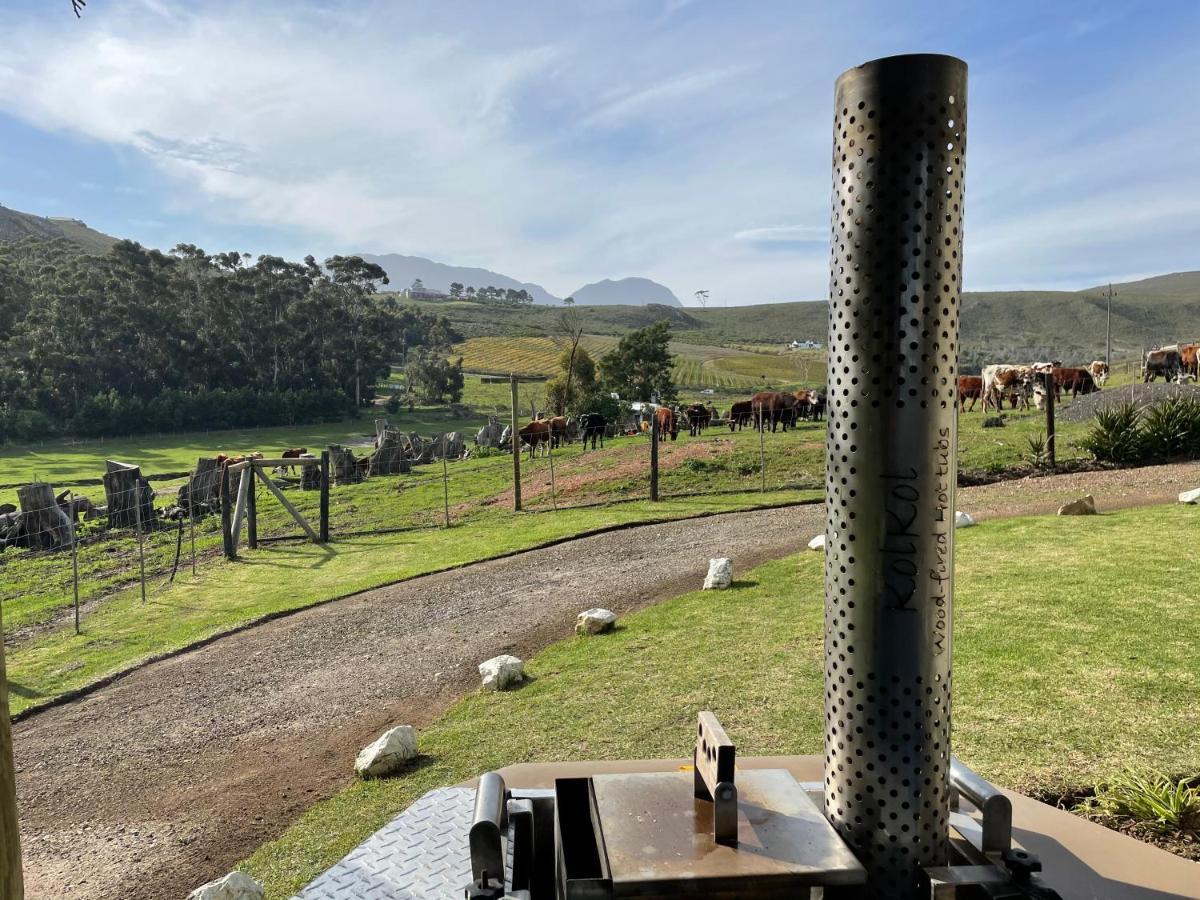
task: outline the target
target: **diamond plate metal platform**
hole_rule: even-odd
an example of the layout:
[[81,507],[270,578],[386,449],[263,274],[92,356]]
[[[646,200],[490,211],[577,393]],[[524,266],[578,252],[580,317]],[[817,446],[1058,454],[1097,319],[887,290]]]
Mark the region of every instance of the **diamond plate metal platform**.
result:
[[[472,788],[454,787],[435,790],[426,794],[294,896],[293,900],[443,900],[462,897],[463,887],[472,880],[468,836],[472,820],[475,792]],[[506,841],[506,852],[511,854],[511,844]],[[506,868],[511,868],[511,855],[506,861]]]

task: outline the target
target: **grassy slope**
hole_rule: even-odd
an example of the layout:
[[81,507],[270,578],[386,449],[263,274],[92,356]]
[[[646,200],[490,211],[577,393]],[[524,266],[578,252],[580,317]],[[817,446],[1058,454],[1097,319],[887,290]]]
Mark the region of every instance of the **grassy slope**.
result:
[[[1179,774],[1200,771],[1200,746],[1192,739],[1200,725],[1195,698],[1200,686],[1200,606],[1189,587],[1189,562],[1161,539],[1162,533],[1197,536],[1200,512],[1190,507],[1160,507],[1106,515],[1087,522],[1087,541],[1063,541],[1063,523],[1050,517],[998,521],[958,533],[958,578],[955,635],[955,752],[984,776],[1022,790],[1086,786],[1129,767]],[[422,793],[510,763],[567,759],[686,757],[697,709],[713,709],[747,754],[820,753],[822,738],[822,559],[806,553],[743,574],[730,594],[687,594],[625,618],[621,630],[601,638],[568,640],[550,647],[528,663],[534,681],[517,693],[469,695],[421,735],[422,764],[398,779],[357,783],[309,812],[278,840],[263,846],[243,866],[267,884],[269,897],[287,897]]]

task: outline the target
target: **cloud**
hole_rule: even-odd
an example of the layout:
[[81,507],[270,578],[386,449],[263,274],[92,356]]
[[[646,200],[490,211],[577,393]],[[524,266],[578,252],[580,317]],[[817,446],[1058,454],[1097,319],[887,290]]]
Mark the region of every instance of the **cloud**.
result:
[[751,65],[739,64],[695,71],[635,90],[607,102],[581,120],[580,124],[586,126],[617,126],[639,117],[658,115],[663,107],[704,93],[716,86],[751,70]]
[[783,225],[744,229],[733,233],[733,240],[756,246],[784,245],[790,247],[816,243],[824,245],[829,242],[830,230],[829,226],[801,225]]

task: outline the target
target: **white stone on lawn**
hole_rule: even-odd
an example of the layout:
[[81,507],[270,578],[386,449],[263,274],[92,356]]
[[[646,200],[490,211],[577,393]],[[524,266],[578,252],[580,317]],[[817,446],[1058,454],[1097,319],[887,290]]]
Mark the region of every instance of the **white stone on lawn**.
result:
[[974,519],[968,514],[962,511],[956,511],[955,516],[955,528],[970,527],[976,524]]
[[264,900],[265,896],[263,885],[245,873],[236,871],[221,878],[201,886],[189,894],[187,900]]
[[703,589],[725,589],[731,587],[733,575],[732,562],[729,558],[710,559],[709,569],[703,585]]
[[524,680],[524,665],[522,660],[506,653],[481,663],[478,668],[482,679],[482,685],[485,689],[502,691]]
[[584,635],[592,635],[614,630],[617,616],[609,610],[601,608],[591,608],[579,614],[575,629],[577,634]]
[[355,771],[361,776],[371,778],[384,776],[394,772],[417,755],[417,732],[411,725],[402,725],[390,729],[369,745],[360,751],[355,762]]
[[1097,511],[1093,495],[1088,495],[1059,507],[1057,514],[1061,516],[1074,515],[1097,515]]
[[810,540],[807,545],[810,550],[815,551],[819,551],[824,550],[826,541],[826,534],[819,534]]
[[1178,497],[1179,502],[1187,504],[1196,504],[1200,503],[1200,488],[1194,489],[1180,493]]

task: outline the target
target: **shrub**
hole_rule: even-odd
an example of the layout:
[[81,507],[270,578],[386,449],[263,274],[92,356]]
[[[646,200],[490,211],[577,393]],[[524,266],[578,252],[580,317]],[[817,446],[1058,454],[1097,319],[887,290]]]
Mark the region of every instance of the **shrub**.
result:
[[1043,468],[1048,466],[1050,460],[1048,440],[1043,432],[1039,432],[1036,436],[1027,437],[1028,451],[1026,455],[1027,460],[1036,468]]
[[1133,403],[1126,402],[1097,410],[1094,423],[1090,432],[1079,442],[1079,446],[1099,461],[1124,464],[1142,461],[1145,453],[1145,442],[1138,419],[1138,411]]
[[1185,455],[1195,455],[1200,449],[1200,403],[1191,397],[1173,396],[1155,405],[1146,411],[1141,427],[1147,456],[1153,458],[1168,459]]
[[1200,837],[1200,786],[1183,779],[1175,780],[1163,776],[1145,775],[1128,772],[1110,782],[1100,786],[1094,796],[1078,806],[1076,810],[1091,817],[1120,824],[1130,822],[1160,834],[1184,834]]

